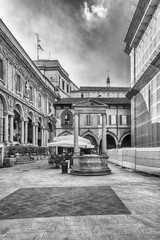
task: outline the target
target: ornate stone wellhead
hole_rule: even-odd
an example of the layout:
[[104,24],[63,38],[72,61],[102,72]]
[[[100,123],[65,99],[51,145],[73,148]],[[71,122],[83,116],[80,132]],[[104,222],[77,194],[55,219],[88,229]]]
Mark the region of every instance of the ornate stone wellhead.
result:
[[[74,110],[74,148],[73,165],[71,170],[71,174],[78,175],[90,175],[88,176],[97,175],[106,175],[111,173],[111,171],[108,166],[108,156],[106,150],[106,111],[107,105],[97,101],[90,99],[88,99],[83,101],[79,102],[74,105],[73,104]],[[79,149],[78,146],[78,129],[79,123],[78,123],[80,114],[102,114],[102,153],[101,155],[93,154],[80,155]]]

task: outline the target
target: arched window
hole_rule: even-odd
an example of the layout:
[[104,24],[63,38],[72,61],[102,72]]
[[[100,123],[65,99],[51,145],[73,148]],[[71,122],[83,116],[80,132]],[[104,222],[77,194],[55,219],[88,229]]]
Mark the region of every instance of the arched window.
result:
[[29,88],[29,99],[32,103],[33,101],[33,89],[31,85]]
[[38,94],[38,107],[41,108],[41,94]]
[[3,62],[0,58],[0,79],[4,80],[3,79]]
[[4,142],[3,141],[3,110],[4,112],[3,103],[1,97],[0,98],[0,143]]
[[16,78],[16,93],[21,93],[21,80],[20,75],[17,75]]
[[66,114],[65,117],[65,125],[69,125],[70,123],[70,118],[69,114]]
[[64,110],[61,115],[61,126],[65,128],[70,128],[72,126],[73,122],[73,116],[72,112],[68,110]]

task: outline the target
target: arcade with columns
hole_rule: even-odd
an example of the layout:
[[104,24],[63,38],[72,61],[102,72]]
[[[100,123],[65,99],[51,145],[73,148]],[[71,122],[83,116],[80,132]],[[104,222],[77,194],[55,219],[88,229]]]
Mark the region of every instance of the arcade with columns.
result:
[[44,115],[40,114],[37,112],[18,102],[14,99],[10,102],[10,106],[9,106],[5,96],[2,94],[0,94],[0,129],[0,136],[1,142],[9,143],[18,142],[22,144],[30,144],[42,146],[47,146],[48,141],[53,138],[54,135],[55,121],[54,117],[45,117]]

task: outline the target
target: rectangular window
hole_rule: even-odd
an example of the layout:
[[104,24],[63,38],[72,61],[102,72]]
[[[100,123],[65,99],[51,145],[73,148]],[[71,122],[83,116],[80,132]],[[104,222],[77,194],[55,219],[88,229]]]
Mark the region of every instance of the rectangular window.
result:
[[0,79],[3,79],[3,62],[0,58]]
[[30,88],[29,95],[29,99],[32,103],[33,101],[33,89],[30,85],[29,89]]
[[86,125],[89,126],[91,125],[91,115],[86,115]]
[[111,115],[109,116],[110,124],[111,125],[116,125],[116,121],[117,123],[116,119],[116,115]]
[[41,108],[41,95],[39,93],[38,98],[38,107]]
[[90,97],[90,92],[86,92],[86,98]]
[[67,83],[67,93],[69,93],[69,85]]
[[102,125],[102,117],[100,113],[99,115],[98,113],[97,118],[98,125]]
[[17,75],[16,88],[16,92],[21,92],[21,80],[20,75]]
[[120,118],[120,124],[123,125],[127,125],[127,116],[125,115],[121,115]]
[[64,91],[65,87],[65,83],[63,79],[62,81],[62,88]]
[[51,103],[49,101],[48,104],[48,113],[51,113],[52,109],[51,107]]

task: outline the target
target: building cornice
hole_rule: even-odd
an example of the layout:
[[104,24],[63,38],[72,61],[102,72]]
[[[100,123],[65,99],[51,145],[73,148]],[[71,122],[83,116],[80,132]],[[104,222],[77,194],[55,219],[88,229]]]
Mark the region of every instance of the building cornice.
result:
[[127,98],[130,99],[131,99],[139,93],[152,79],[160,70],[160,52],[154,59],[149,66],[145,71],[134,85],[129,91],[126,95]]
[[[14,65],[18,65],[18,64],[22,65],[25,70],[26,68],[28,72],[29,72],[32,78],[36,78],[37,81],[46,89],[48,89],[56,98],[56,94],[53,89],[52,91],[51,88],[53,88],[54,90],[54,85],[51,83],[49,79],[45,78],[31,59],[12,34],[6,26],[0,18],[0,35],[5,43],[8,44],[4,47],[8,48],[8,46],[10,47],[9,51],[12,52],[13,55],[15,59],[14,61],[16,61],[19,63]],[[24,71],[21,66],[21,71]],[[50,85],[52,87],[50,88],[49,86],[46,85]],[[33,74],[34,77],[32,77]],[[10,59],[9,60],[10,62]],[[12,63],[13,65],[13,62]]]
[[133,47],[135,48],[137,47],[139,43],[153,16],[159,4],[159,0],[139,0],[138,4],[137,5],[136,10],[134,14],[131,22],[127,33],[124,41],[126,44],[126,46],[124,52],[128,54],[129,55]]

